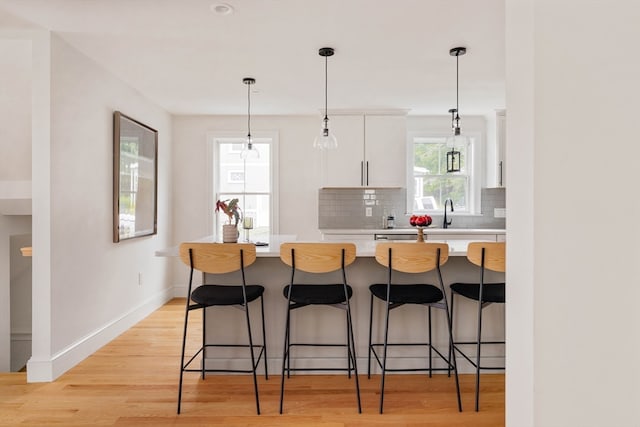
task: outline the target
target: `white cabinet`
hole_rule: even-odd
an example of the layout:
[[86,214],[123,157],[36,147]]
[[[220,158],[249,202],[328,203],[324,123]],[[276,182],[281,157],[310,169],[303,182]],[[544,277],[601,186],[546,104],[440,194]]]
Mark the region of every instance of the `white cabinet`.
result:
[[406,116],[384,116],[370,115],[365,117],[365,147],[364,160],[365,164],[364,185],[371,186],[381,186],[406,187]]
[[496,149],[497,153],[496,172],[496,183],[498,187],[506,187],[506,173],[505,175],[506,167],[506,110],[496,110]]
[[330,116],[330,128],[338,140],[338,149],[324,152],[325,157],[324,180],[324,186],[329,187],[371,186],[406,187],[406,115],[382,115],[354,114],[352,115],[336,115]]

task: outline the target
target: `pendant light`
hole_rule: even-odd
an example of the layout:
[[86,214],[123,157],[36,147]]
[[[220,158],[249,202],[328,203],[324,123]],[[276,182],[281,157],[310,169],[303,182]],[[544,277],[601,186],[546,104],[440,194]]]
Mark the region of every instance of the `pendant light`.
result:
[[259,153],[257,149],[253,146],[253,139],[251,133],[251,98],[250,94],[251,90],[251,85],[255,84],[255,79],[253,78],[247,77],[243,79],[243,83],[247,85],[247,97],[248,101],[247,106],[247,137],[246,144],[245,148],[241,151],[240,157],[245,160],[252,159],[259,159]]
[[334,55],[334,49],[329,47],[325,47],[320,49],[319,50],[319,55],[325,58],[325,113],[322,125],[321,133],[315,139],[313,144],[314,148],[323,149],[333,149],[337,148],[337,140],[334,134],[329,132],[328,124],[329,120],[328,116],[327,101],[328,98],[327,93],[327,81],[328,77],[327,69],[328,57]]
[[452,135],[446,139],[446,146],[451,150],[447,152],[447,172],[459,172],[461,169],[461,153],[459,149],[467,146],[469,142],[467,137],[461,135],[459,109],[459,57],[466,54],[466,47],[456,47],[449,50],[449,54],[456,57],[456,108],[448,110],[450,111],[452,118]]

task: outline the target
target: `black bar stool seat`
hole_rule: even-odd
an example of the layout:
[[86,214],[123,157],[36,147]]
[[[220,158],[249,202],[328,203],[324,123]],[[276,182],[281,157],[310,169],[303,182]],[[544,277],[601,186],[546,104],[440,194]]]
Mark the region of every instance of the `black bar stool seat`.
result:
[[[319,286],[315,285],[297,284],[291,288],[291,301],[299,304],[312,305],[329,305],[343,303],[345,302],[345,294],[343,284],[327,284]],[[347,284],[347,294],[348,298],[352,298],[353,292],[352,287]],[[288,297],[290,285],[286,285],[283,290],[283,296]]]
[[[484,284],[482,299],[483,302],[500,303],[505,303],[505,283],[492,283],[490,284]],[[454,283],[450,285],[451,290],[460,295],[473,300],[478,301],[480,298],[480,288],[478,283]]]
[[[443,295],[442,291],[433,285],[417,284],[404,284],[402,285],[395,285],[391,287],[390,296],[389,300],[393,304],[427,304],[439,302],[443,299]],[[372,284],[369,288],[372,294],[376,297],[382,300],[387,300],[387,284]]]
[[[195,302],[204,306],[209,306],[240,305],[244,303],[244,298],[242,286],[230,285],[202,285],[193,291],[190,298]],[[247,285],[245,288],[247,302],[251,302],[257,299],[263,295],[265,288],[260,285]]]

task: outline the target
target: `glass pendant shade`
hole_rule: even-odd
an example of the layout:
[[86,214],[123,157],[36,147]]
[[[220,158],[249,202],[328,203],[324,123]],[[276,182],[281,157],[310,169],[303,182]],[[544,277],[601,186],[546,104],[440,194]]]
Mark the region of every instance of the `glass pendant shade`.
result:
[[469,138],[463,135],[454,133],[454,134],[446,138],[446,147],[451,149],[454,148],[464,148],[468,146],[469,144]]
[[333,149],[337,148],[338,144],[336,137],[329,130],[327,124],[328,120],[323,122],[322,129],[320,133],[314,140],[313,147],[321,150],[328,149]]
[[259,156],[259,151],[254,147],[252,138],[250,136],[247,138],[247,142],[240,154],[241,159],[246,160],[259,159],[260,155]]

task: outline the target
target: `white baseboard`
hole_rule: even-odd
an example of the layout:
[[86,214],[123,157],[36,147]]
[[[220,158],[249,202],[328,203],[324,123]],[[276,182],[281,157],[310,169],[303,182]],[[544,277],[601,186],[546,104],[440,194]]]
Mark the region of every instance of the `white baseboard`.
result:
[[36,360],[32,357],[27,364],[27,382],[49,382],[54,380],[134,325],[173,298],[174,292],[172,288],[168,288],[147,299],[126,313],[57,353],[49,360]]

